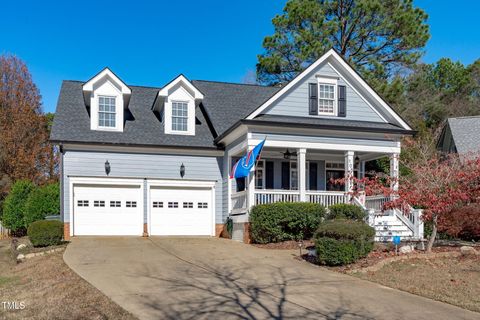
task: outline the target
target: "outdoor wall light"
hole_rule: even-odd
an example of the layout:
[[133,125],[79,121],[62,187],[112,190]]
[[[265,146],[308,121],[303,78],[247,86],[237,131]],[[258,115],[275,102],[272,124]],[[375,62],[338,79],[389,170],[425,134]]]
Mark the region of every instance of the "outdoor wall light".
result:
[[106,160],[105,165],[105,172],[107,176],[108,176],[111,170],[110,164],[108,160]]
[[180,167],[180,176],[183,178],[185,174],[185,167],[183,163],[182,163]]
[[355,167],[358,167],[360,163],[360,159],[357,155],[355,158]]

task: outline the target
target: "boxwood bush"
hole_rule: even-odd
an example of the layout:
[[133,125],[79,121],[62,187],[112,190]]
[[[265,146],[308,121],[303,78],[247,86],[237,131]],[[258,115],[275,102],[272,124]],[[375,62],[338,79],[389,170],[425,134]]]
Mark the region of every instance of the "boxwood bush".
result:
[[25,180],[20,180],[14,183],[10,191],[3,204],[2,224],[16,234],[24,234],[25,230],[24,218],[25,212],[25,205],[30,194],[35,188],[34,184],[32,182]]
[[373,249],[375,230],[364,222],[344,219],[336,220],[329,220],[323,223],[318,229],[315,235],[315,246],[319,263],[332,266],[337,265],[342,265],[352,263],[358,259],[367,255]]
[[54,183],[52,184],[46,185],[35,189],[31,192],[25,205],[25,213],[24,218],[25,226],[28,227],[32,222],[45,219],[46,216],[51,215],[56,215],[60,214],[60,202],[59,198],[60,196],[59,183]]
[[258,205],[252,208],[250,215],[250,234],[254,243],[266,243],[279,242],[289,240],[298,240],[311,238],[315,231],[325,216],[326,209],[321,205],[312,203],[297,202],[299,203],[277,202],[279,203],[266,204]]
[[362,220],[366,218],[367,214],[362,208],[356,205],[352,204],[345,204],[336,204],[329,207],[328,219],[343,219]]
[[36,221],[30,224],[27,230],[27,234],[31,242],[34,247],[41,247],[53,245],[57,245],[62,243],[63,231],[63,223],[57,220],[39,220],[41,221]]

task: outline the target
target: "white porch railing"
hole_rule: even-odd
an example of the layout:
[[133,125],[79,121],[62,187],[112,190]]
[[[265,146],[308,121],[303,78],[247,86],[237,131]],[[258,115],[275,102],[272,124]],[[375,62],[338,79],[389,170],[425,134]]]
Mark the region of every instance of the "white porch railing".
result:
[[300,202],[300,195],[298,190],[255,190],[255,205],[272,203],[279,202]]
[[232,206],[232,214],[237,214],[246,212],[247,208],[247,191],[245,190],[243,191],[237,192],[232,194],[231,196]]
[[386,203],[391,199],[382,195],[376,195],[374,196],[366,196],[365,199],[365,207],[370,210],[371,209],[375,210],[375,212],[382,212],[385,204]]
[[324,191],[307,191],[306,194],[306,201],[308,202],[321,204],[326,207],[341,203],[346,203],[348,199],[347,198],[346,194],[344,192]]

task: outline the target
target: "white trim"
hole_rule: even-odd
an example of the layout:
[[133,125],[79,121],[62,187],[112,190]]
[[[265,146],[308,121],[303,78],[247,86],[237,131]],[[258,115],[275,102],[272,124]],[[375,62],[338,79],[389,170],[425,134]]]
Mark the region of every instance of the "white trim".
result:
[[308,74],[316,68],[328,58],[334,51],[332,48],[327,53],[322,56],[303,71],[285,86],[264,103],[258,108],[247,116],[246,119],[253,119],[257,116],[268,107],[285,93],[292,88],[299,82]]
[[[69,219],[68,219],[70,226],[70,236],[74,236],[74,202],[75,204],[74,187],[76,185],[105,185],[128,186],[140,186],[141,196],[142,202],[141,200],[138,207],[141,209],[142,221],[142,225],[144,220],[144,206],[143,199],[144,189],[143,180],[139,179],[110,178],[98,178],[76,177],[68,177],[69,189],[69,197],[70,201],[69,206]],[[65,221],[65,215],[64,218]]]
[[215,187],[216,181],[190,180],[179,180],[157,179],[147,179],[147,223],[148,233],[151,237],[151,191],[152,187],[175,187],[198,188],[209,188],[211,191],[211,212],[212,216],[211,229],[211,236],[215,236],[216,214],[215,202],[216,198],[216,189]]
[[[373,107],[355,87],[351,85],[351,83],[345,78],[343,78],[343,80],[348,86],[351,89],[370,107],[385,123],[389,123],[388,122],[384,117],[384,116],[377,111],[376,108]],[[327,64],[338,74],[340,74],[336,68],[330,63],[328,62]]]
[[194,99],[198,99],[200,100],[204,98],[203,94],[184,76],[183,75],[179,75],[173,80],[159,91],[158,95],[161,96],[166,97],[169,95],[169,91],[177,85],[180,84],[184,86],[191,91],[192,95]]
[[[314,149],[325,150],[352,151],[359,152],[367,152],[390,153],[400,153],[400,146],[396,147],[387,147],[377,146],[361,145],[339,144],[328,143],[314,142],[306,142],[284,141],[273,141],[268,139],[265,143],[265,147],[293,148],[297,149],[298,148]],[[261,142],[263,140],[257,139],[251,139],[247,143],[255,145]]]
[[93,91],[93,85],[103,78],[108,77],[115,82],[120,85],[122,95],[123,94],[131,94],[131,89],[119,78],[108,68],[105,68],[95,76],[83,85],[83,91]]
[[401,124],[404,129],[408,130],[412,130],[410,126],[404,121],[400,117],[367,83],[363,79],[332,49],[331,49],[318,59],[275,94],[254,111],[247,116],[246,119],[253,119],[266,109],[303,79],[307,75],[330,57],[334,59],[347,71],[349,75],[353,77],[361,86],[365,87],[367,91],[374,99],[378,101],[381,106],[385,108],[390,115]]
[[[317,115],[320,116],[335,116],[335,118],[338,114],[338,80],[333,78],[324,77],[319,75],[316,75],[317,81]],[[333,100],[333,112],[320,112],[319,107],[320,109],[320,99],[327,100],[331,100],[331,99],[320,98],[320,85],[332,85],[334,90],[333,93],[334,93]]]
[[366,88],[367,92],[372,95],[374,99],[378,101],[387,111],[389,113],[401,124],[404,129],[409,130],[413,130],[393,109],[373,90],[343,59],[332,49],[329,52],[347,71],[354,79],[360,83],[360,85]]
[[160,154],[183,155],[189,155],[193,156],[197,155],[206,156],[214,156],[216,157],[225,155],[223,150],[207,149],[188,149],[188,147],[182,148],[174,147],[170,148],[158,147],[154,146],[150,147],[126,146],[102,145],[86,144],[82,144],[68,143],[63,145],[63,149],[66,151],[77,151],[100,152],[108,152],[129,153],[152,154]]
[[[255,167],[254,175],[255,179],[255,190],[265,190],[266,188],[266,163],[265,159],[261,159],[256,162]],[[263,184],[262,188],[258,188],[257,185],[257,171],[259,168],[262,172],[262,180]],[[258,164],[261,163],[264,165],[260,168],[258,166]]]

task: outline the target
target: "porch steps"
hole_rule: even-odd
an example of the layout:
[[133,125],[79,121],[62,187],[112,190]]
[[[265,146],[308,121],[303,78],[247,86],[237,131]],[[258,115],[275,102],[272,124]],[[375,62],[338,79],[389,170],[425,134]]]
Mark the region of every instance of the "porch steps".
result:
[[232,240],[236,241],[240,241],[243,242],[244,240],[244,224],[242,223],[233,223],[232,234]]
[[375,241],[387,242],[391,242],[394,236],[400,236],[401,240],[411,239],[413,236],[413,231],[403,223],[400,219],[393,215],[376,215],[375,218],[374,228],[375,230]]

